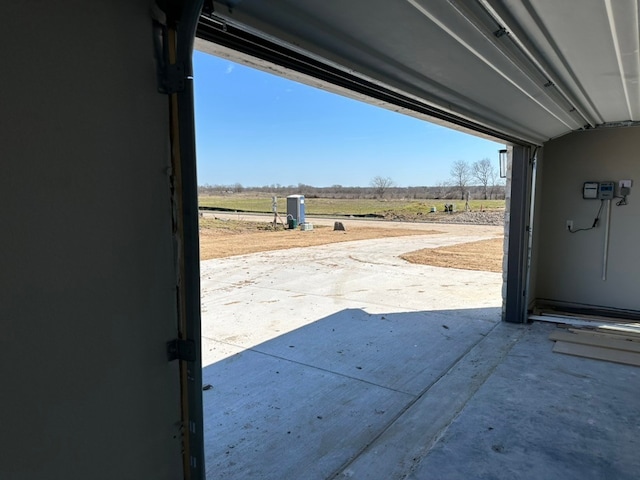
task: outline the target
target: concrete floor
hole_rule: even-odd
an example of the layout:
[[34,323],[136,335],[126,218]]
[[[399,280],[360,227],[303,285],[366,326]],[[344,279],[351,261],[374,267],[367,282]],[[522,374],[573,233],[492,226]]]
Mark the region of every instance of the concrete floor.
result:
[[317,479],[340,478],[369,479],[636,479],[640,470],[639,372],[637,368],[554,354],[548,336],[554,325],[517,326],[500,323],[501,274],[409,265],[396,255],[421,248],[489,238],[500,232],[500,227],[447,226],[444,234],[354,242],[242,256],[202,262],[204,383],[214,387],[204,392],[207,479]]

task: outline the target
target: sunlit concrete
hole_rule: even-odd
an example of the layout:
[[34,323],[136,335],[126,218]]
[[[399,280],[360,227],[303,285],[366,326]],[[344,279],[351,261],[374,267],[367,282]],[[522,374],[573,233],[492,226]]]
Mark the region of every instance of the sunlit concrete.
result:
[[[445,234],[362,241],[241,256],[202,262],[204,383],[213,387],[204,391],[207,473],[209,479],[440,478],[625,478],[640,466],[632,453],[638,446],[638,412],[638,374],[633,368],[553,354],[547,337],[552,325],[517,326],[500,323],[501,274],[409,265],[397,256],[413,249],[491,238],[495,233],[467,227],[462,234]],[[566,476],[574,464],[579,476]],[[595,456],[592,462],[584,455],[591,450]]]

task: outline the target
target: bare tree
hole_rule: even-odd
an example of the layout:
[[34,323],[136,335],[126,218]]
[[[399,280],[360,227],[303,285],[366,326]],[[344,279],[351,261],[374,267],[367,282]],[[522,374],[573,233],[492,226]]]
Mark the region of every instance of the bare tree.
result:
[[387,190],[395,185],[392,179],[389,177],[376,176],[371,180],[370,184],[374,191],[375,195],[379,197],[379,198],[383,198]]
[[465,200],[465,195],[471,176],[471,169],[467,161],[459,160],[454,162],[451,168],[450,173],[452,180],[452,185],[455,189],[459,191],[461,200]]
[[485,200],[488,199],[488,193],[489,195],[488,187],[494,182],[496,176],[494,166],[488,158],[484,158],[484,159],[477,161],[472,164],[472,176],[482,188],[483,196]]
[[504,198],[505,190],[505,184],[504,179],[500,178],[498,169],[494,169],[491,177],[489,189],[491,199],[497,199]]
[[431,188],[433,198],[436,199],[447,198],[450,192],[451,188],[450,182],[446,181],[443,181],[436,184],[436,186]]

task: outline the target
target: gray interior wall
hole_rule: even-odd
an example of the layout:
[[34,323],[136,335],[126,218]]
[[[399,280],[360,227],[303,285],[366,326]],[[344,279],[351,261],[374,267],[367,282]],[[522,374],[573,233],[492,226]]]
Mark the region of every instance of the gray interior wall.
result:
[[175,275],[168,168],[169,164],[167,96],[157,94],[149,0],[39,2],[25,0],[0,4],[4,40],[0,47],[4,67],[0,83],[0,192],[0,248],[0,425],[0,479],[176,479],[182,476],[179,393],[177,362],[167,363],[165,343],[176,336]]
[[573,220],[575,228],[591,226],[601,203],[597,200],[582,200],[583,182],[628,179],[640,182],[640,162],[637,155],[640,150],[640,127],[629,127],[592,130],[573,133],[544,144],[544,166],[538,201],[540,212],[537,238],[535,297],[562,302],[585,304],[611,308],[640,310],[640,297],[638,293],[638,281],[640,277],[640,256],[637,252],[640,230],[640,183],[636,183],[628,199],[628,205],[618,207],[612,202],[608,273],[606,281],[602,280],[603,253],[606,216],[603,212],[600,226],[593,230],[571,234],[566,231],[566,220]]

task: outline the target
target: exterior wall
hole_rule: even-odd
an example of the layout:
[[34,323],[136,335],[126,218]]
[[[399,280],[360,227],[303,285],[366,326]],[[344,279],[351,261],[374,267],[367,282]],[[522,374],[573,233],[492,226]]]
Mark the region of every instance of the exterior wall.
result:
[[176,336],[176,286],[169,177],[168,97],[157,93],[149,0],[112,0],[48,2],[25,0],[0,3],[4,40],[0,48],[5,72],[0,80],[0,156],[2,160],[0,218],[3,233],[0,242],[0,406],[0,479],[174,479],[182,477],[178,364],[166,361],[166,342]]
[[[544,163],[537,201],[540,212],[535,247],[535,278],[533,298],[619,309],[640,310],[640,297],[638,293],[638,281],[640,277],[640,257],[637,252],[640,229],[640,202],[639,198],[640,166],[638,155],[640,148],[640,129],[636,127],[594,130],[574,133],[546,143],[544,147]],[[571,234],[566,230],[566,220],[573,220],[574,228],[591,227],[600,204],[599,200],[582,200],[582,186],[585,181],[616,181],[629,178],[636,182],[626,206],[617,206],[612,201],[608,271],[607,281],[602,281],[602,270],[606,215],[605,206],[598,229]]]

